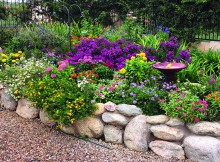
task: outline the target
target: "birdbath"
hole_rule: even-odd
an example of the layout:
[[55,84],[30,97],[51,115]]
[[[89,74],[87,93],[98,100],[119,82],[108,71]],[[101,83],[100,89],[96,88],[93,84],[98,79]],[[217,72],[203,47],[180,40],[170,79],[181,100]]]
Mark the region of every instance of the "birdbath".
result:
[[158,63],[153,65],[152,67],[162,72],[165,76],[165,80],[167,83],[174,82],[176,81],[175,74],[185,68],[186,68],[186,65],[181,63],[180,63],[165,62],[161,63]]

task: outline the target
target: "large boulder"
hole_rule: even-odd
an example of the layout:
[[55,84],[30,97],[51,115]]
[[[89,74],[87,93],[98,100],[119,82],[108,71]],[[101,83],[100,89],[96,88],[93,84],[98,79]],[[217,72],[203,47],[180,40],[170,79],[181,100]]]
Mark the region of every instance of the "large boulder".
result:
[[135,117],[134,117],[128,124],[125,129],[124,134],[124,144],[129,148],[133,150],[140,151],[147,151],[148,149],[148,143],[150,140],[150,125],[146,123],[146,116],[144,115],[140,115]]
[[146,118],[147,122],[147,123],[152,124],[161,124],[166,123],[169,119],[169,117],[165,115],[157,115],[153,116],[147,116],[147,120]]
[[154,140],[156,141],[152,141],[149,145],[150,149],[155,153],[160,156],[164,157],[165,158],[173,158],[173,157],[181,160],[185,159],[185,154],[183,148],[179,145],[175,143],[159,140]]
[[213,136],[220,137],[220,123],[216,122],[211,122],[204,121],[194,124],[187,124],[188,129],[192,131],[194,133],[198,135],[202,135]]
[[3,88],[5,89],[1,90],[1,107],[7,110],[11,110],[12,111],[16,110],[17,104],[16,100],[9,94],[9,89],[7,88]]
[[105,141],[108,142],[120,144],[124,143],[123,142],[123,130],[119,127],[118,127],[111,125],[105,125],[104,128],[104,133]]
[[39,109],[36,109],[31,103],[31,102],[25,99],[21,99],[18,101],[18,105],[16,111],[17,114],[24,118],[32,119],[38,117],[39,113]]
[[94,138],[98,138],[102,136],[104,131],[104,125],[102,121],[100,119],[91,117],[87,117],[83,120],[76,120],[74,124],[75,132],[79,135],[83,137]]
[[184,139],[183,143],[186,156],[188,158],[197,162],[220,162],[220,140],[217,139],[212,137],[206,136],[189,136]]
[[102,120],[106,123],[117,126],[123,126],[127,125],[128,121],[129,122],[128,118],[127,118],[124,116],[120,114],[108,112],[106,112],[102,114]]
[[142,110],[136,106],[134,105],[120,104],[118,104],[116,110],[117,108],[118,112],[126,116],[130,116],[128,117],[132,116],[135,116],[143,114]]
[[48,126],[52,126],[56,124],[55,123],[48,115],[48,113],[42,110],[41,110],[39,114],[39,115],[41,122]]
[[154,136],[160,139],[171,141],[180,141],[184,136],[184,131],[180,129],[167,126],[168,125],[154,125],[153,127],[152,125],[150,129]]

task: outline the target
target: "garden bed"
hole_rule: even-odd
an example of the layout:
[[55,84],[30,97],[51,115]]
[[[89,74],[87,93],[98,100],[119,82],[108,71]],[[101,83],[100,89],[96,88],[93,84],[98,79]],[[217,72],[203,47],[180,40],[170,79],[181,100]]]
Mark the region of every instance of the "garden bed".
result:
[[[151,150],[156,154],[165,158],[173,158],[181,160],[184,160],[188,158],[195,161],[210,161],[217,162],[220,158],[218,153],[220,144],[220,123],[216,122],[207,122],[205,121],[194,124],[189,124],[178,118],[171,118],[165,115],[148,116],[143,114],[142,110],[134,105],[120,104],[117,105],[111,102],[108,102],[104,104],[101,103],[97,104],[98,108],[93,114],[95,116],[85,118],[85,120],[78,120],[73,123],[75,124],[64,125],[60,124],[59,129],[68,134],[89,138],[103,139],[106,143],[119,144],[124,145],[131,150],[146,152]],[[39,116],[42,123],[50,127],[56,124],[48,117],[47,113],[40,111],[32,106],[30,102],[25,99],[20,99],[16,105],[16,109],[11,108],[15,105],[12,105],[13,99],[5,100],[5,98],[10,98],[7,94],[1,93],[1,105],[9,105],[9,107],[5,106],[5,109],[11,110],[15,110],[17,114],[26,119],[33,119]]]

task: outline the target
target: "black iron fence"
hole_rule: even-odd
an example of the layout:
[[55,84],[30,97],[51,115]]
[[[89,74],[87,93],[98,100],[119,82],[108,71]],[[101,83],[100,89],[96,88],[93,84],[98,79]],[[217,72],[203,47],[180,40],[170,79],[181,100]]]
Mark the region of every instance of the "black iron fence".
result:
[[[59,21],[69,23],[73,20],[77,21],[81,19],[83,11],[88,10],[90,11],[90,16],[94,18],[102,17],[102,23],[105,25],[112,25],[115,23],[120,23],[125,17],[128,12],[132,10],[135,12],[138,11],[137,17],[141,17],[142,20],[149,20],[148,25],[144,25],[153,33],[158,29],[169,30],[169,26],[165,23],[160,21],[161,14],[159,18],[155,9],[157,6],[147,6],[148,0],[141,0],[134,3],[138,3],[137,8],[132,9],[121,2],[123,1],[106,0],[84,1],[80,0],[66,1],[67,3],[63,3],[63,1],[57,0],[0,0],[0,28],[18,28],[23,26],[23,24],[34,24],[42,22]],[[212,40],[220,40],[220,27],[219,22],[216,22],[211,19],[206,19],[204,20],[194,20],[194,22],[189,21],[187,26],[197,26],[200,22],[201,26],[200,32],[193,36],[195,39]],[[124,9],[120,10],[123,4]],[[179,21],[178,19],[173,21]],[[191,34],[190,32],[185,34]]]

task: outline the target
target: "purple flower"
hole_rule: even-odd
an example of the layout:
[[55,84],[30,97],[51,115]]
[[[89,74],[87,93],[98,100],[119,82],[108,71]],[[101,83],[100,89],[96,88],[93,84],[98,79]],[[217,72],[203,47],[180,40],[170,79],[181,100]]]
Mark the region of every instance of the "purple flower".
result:
[[135,93],[131,92],[130,95],[131,96],[135,97],[137,95]]
[[135,88],[137,85],[136,83],[131,83],[131,86]]
[[137,101],[135,100],[133,100],[133,104],[137,104]]
[[55,78],[56,76],[56,74],[51,74],[51,78]]

